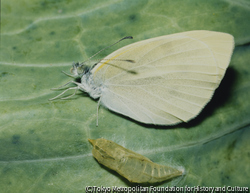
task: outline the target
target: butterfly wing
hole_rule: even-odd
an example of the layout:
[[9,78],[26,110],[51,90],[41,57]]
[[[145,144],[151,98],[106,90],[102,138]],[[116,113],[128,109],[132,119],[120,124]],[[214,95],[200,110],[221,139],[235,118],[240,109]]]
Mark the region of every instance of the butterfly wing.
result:
[[[92,71],[95,85],[103,85],[101,100],[102,104],[111,110],[129,117],[143,123],[161,125],[172,125],[181,122],[186,122],[198,115],[199,113],[210,100],[215,90],[221,81],[229,64],[234,46],[234,39],[230,34],[208,31],[192,31],[163,36],[134,43],[119,49],[106,57],[104,61],[95,66]],[[132,60],[136,62],[134,63],[125,60]]]

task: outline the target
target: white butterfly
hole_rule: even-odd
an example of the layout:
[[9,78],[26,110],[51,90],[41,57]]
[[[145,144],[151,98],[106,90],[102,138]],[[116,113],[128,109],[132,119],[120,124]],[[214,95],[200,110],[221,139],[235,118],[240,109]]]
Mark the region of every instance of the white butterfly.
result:
[[[199,113],[210,100],[215,90],[219,85],[229,64],[234,46],[234,39],[232,35],[220,32],[206,31],[189,31],[170,35],[162,36],[137,42],[123,47],[112,53],[98,63],[91,67],[86,66],[85,64],[74,63],[71,71],[74,77],[81,77],[81,83],[73,81],[69,82],[76,84],[76,87],[69,88],[59,95],[51,99],[52,100],[60,96],[70,89],[81,90],[88,93],[91,97],[95,99],[99,98],[98,106],[101,104],[111,110],[129,117],[142,123],[160,125],[173,125],[182,122],[186,122],[196,117]],[[122,39],[131,38],[132,37],[126,37]]]

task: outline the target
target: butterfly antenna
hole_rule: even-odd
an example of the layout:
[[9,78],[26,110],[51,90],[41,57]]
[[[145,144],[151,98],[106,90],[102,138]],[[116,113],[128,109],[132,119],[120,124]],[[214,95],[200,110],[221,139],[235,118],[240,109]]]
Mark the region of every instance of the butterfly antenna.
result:
[[116,44],[125,39],[133,39],[133,37],[131,36],[127,36],[125,37],[110,45],[102,49],[95,54],[93,55],[85,61],[83,63],[87,62],[88,61],[95,56],[104,50],[110,47],[111,47]]

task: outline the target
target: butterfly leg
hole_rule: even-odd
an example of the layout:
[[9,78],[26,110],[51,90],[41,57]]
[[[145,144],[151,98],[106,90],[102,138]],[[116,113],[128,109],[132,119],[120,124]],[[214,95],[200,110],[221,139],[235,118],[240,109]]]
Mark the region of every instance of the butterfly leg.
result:
[[70,96],[61,98],[61,99],[65,100],[63,99],[67,99],[75,95],[77,90],[79,89],[77,85],[77,87],[72,87],[66,90],[73,89],[75,89],[75,92],[71,95]]
[[73,81],[70,81],[63,85],[58,87],[59,88],[51,88],[51,90],[57,90],[64,87],[65,86],[71,83],[73,83],[77,85],[79,84],[79,83],[72,80]]
[[78,86],[76,87],[72,87],[67,89],[60,94],[53,98],[49,99],[51,101],[59,97],[69,90],[74,89],[75,89],[75,90],[74,94],[71,95],[67,97],[63,98],[60,99],[66,99],[75,95],[76,91],[79,89]]

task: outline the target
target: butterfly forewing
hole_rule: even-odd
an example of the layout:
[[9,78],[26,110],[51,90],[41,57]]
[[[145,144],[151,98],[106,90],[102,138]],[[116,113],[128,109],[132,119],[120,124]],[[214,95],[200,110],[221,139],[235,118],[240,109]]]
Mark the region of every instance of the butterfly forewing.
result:
[[[108,56],[92,70],[94,81],[96,85],[103,85],[103,89],[101,99],[101,103],[108,108],[114,111],[122,114],[144,123],[164,125],[169,125],[176,124],[183,121],[186,122],[195,117],[204,107],[209,101],[224,75],[230,61],[234,44],[233,37],[228,34],[218,32],[204,31],[192,31],[149,39],[126,46],[114,52]],[[132,60],[136,63],[127,62],[124,60]]]

